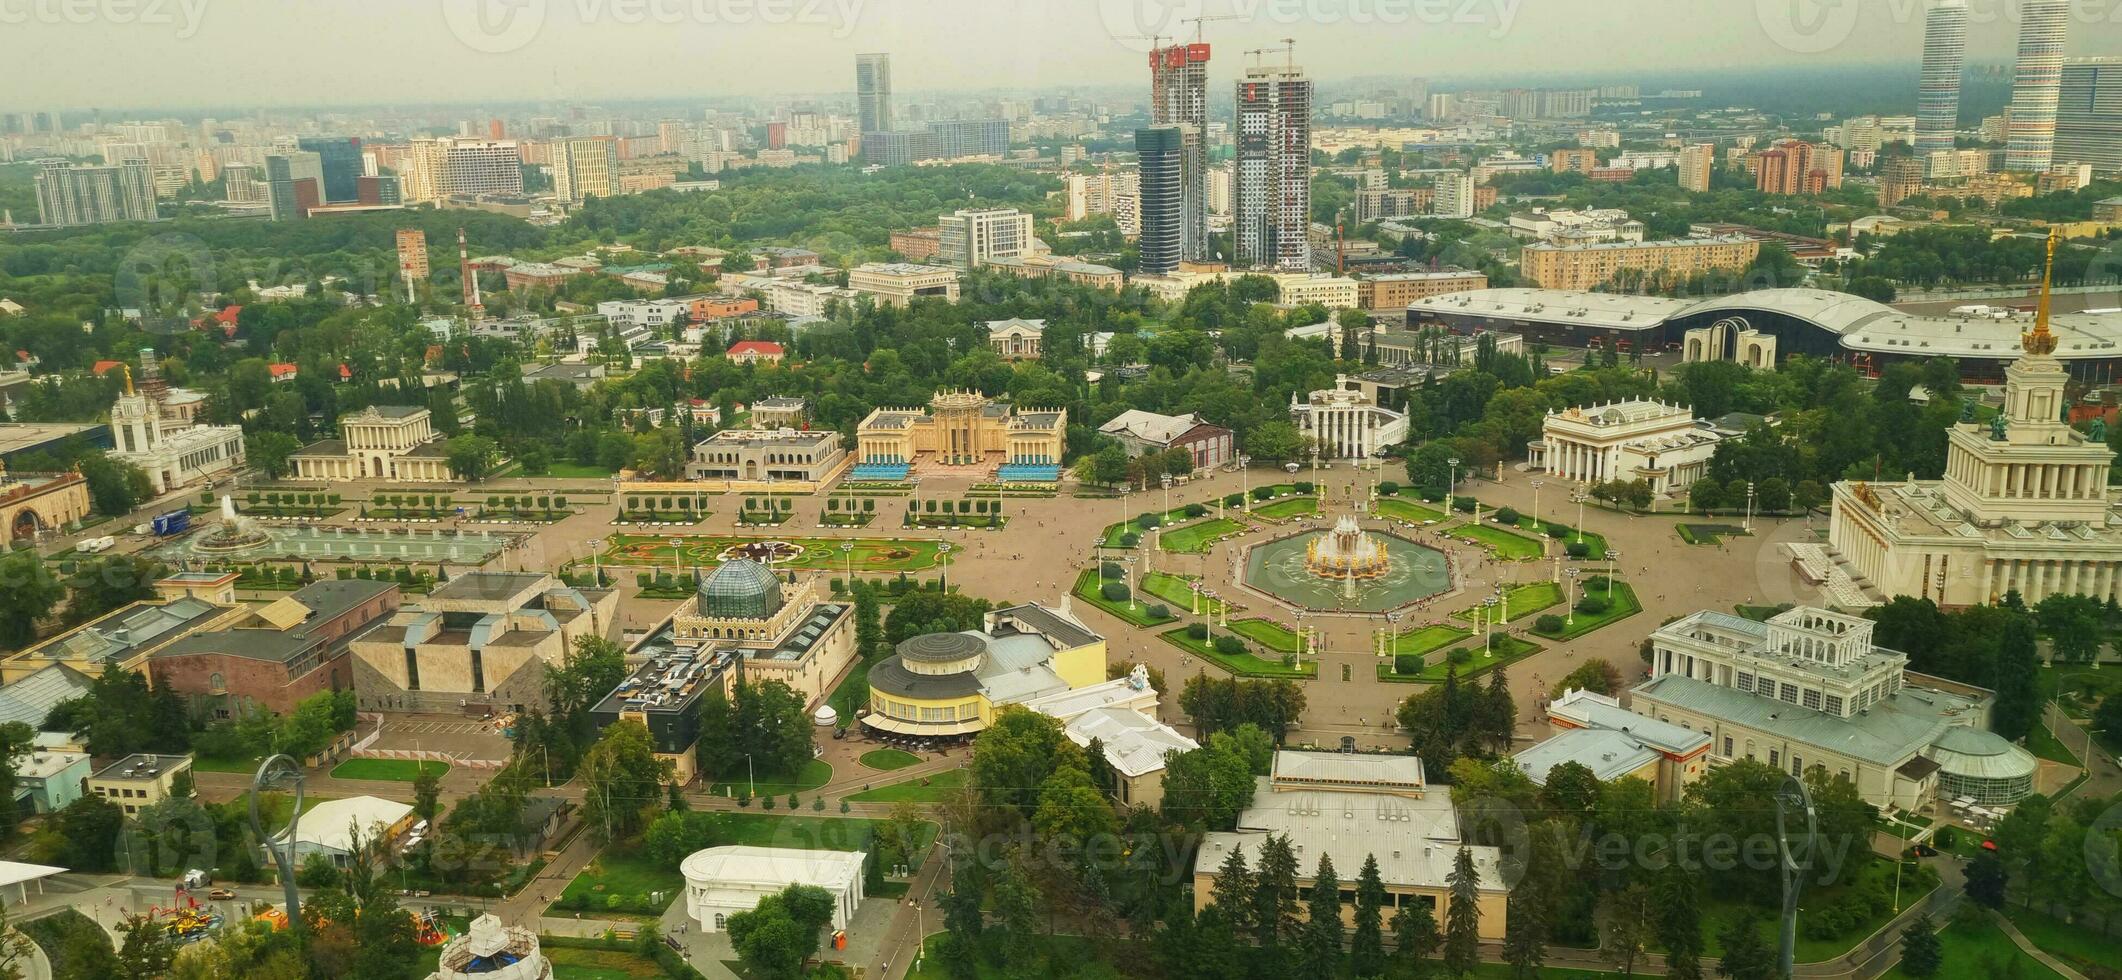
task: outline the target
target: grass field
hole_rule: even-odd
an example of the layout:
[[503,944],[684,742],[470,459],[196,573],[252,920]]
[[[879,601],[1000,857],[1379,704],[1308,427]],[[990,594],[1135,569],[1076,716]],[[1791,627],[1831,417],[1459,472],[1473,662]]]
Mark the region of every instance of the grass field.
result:
[[[1190,589],[1194,577],[1162,572],[1155,572],[1143,577],[1141,584],[1141,591],[1166,603],[1176,612],[1192,614],[1194,599]],[[1202,601],[1202,614],[1214,616],[1226,603],[1222,600],[1203,596]],[[1236,611],[1243,608],[1234,604],[1229,604],[1229,611]]]
[[1316,514],[1319,510],[1317,498],[1307,496],[1287,499],[1253,507],[1250,513],[1254,516],[1272,520],[1284,520]]
[[867,686],[867,675],[871,666],[871,662],[859,660],[852,665],[848,674],[833,691],[828,701],[840,715],[843,723],[851,723],[855,711],[868,707],[869,690]]
[[[671,568],[674,556],[671,541],[674,537],[681,542],[676,557],[680,565],[709,566],[721,564],[723,551],[734,546],[770,540],[792,543],[803,550],[791,559],[775,563],[777,568],[841,572],[851,565],[856,572],[921,571],[939,566],[938,542],[924,539],[838,538],[755,536],[614,534],[608,539],[609,547],[602,559],[605,564]],[[855,547],[848,556],[841,555],[840,544],[851,541]]]
[[[1500,606],[1497,611],[1501,622],[1513,622],[1563,603],[1563,587],[1551,582],[1536,582],[1513,587],[1508,592],[1508,605],[1507,616]],[[1453,618],[1468,622],[1476,622],[1486,612],[1478,613],[1472,608],[1453,613]]]
[[954,769],[930,776],[858,792],[847,797],[850,802],[865,803],[901,803],[931,804],[943,802],[966,784],[966,769]]
[[1218,652],[1206,641],[1194,639],[1186,635],[1186,627],[1160,633],[1164,640],[1191,654],[1212,662],[1233,674],[1246,677],[1274,679],[1310,679],[1317,676],[1318,668],[1316,661],[1306,661],[1299,667],[1286,666],[1278,660],[1270,660],[1248,653],[1232,655]]
[[553,478],[572,479],[609,479],[615,475],[615,471],[600,466],[554,461],[549,464],[546,475]]
[[2036,911],[2008,906],[2007,915],[2024,936],[2037,947],[2050,955],[2061,959],[2090,976],[2096,966],[2113,971],[2122,956],[2112,941],[2103,939],[2086,928],[2069,925]]
[[[1611,581],[1611,605],[1605,612],[1594,614],[1576,613],[1573,617],[1574,621],[1556,633],[1544,633],[1534,629],[1535,634],[1549,639],[1562,640],[1574,639],[1641,611],[1641,606],[1631,586],[1627,582]],[[1602,590],[1589,590],[1589,595],[1604,595]]]
[[822,760],[812,759],[792,780],[783,774],[758,774],[755,781],[742,772],[734,773],[730,778],[712,785],[709,790],[713,795],[731,797],[750,792],[754,796],[770,795],[782,798],[792,792],[804,793],[824,785],[831,780],[832,766]]
[[1160,534],[1159,545],[1162,550],[1175,553],[1204,553],[1216,540],[1244,531],[1243,526],[1232,520],[1221,518],[1212,518]]
[[1488,549],[1501,559],[1511,561],[1524,561],[1538,558],[1544,553],[1541,541],[1496,527],[1487,525],[1475,525],[1470,523],[1452,527],[1445,532],[1459,539],[1469,539]]
[[1300,648],[1300,639],[1294,631],[1270,620],[1255,618],[1236,621],[1229,624],[1228,630],[1252,640],[1266,648],[1279,653],[1296,653]]
[[439,777],[451,768],[447,763],[435,761],[418,762],[411,760],[355,758],[345,761],[331,770],[330,777],[343,779],[384,780],[414,782],[423,770]]
[[[2082,762],[2074,751],[2050,733],[2046,726],[2037,724],[2027,733],[2025,747],[2038,758],[2073,766],[2082,766]],[[2075,736],[2077,732],[2065,726],[2065,736]]]
[[[654,860],[640,848],[616,843],[603,849],[592,862],[570,882],[559,897],[555,909],[587,899],[595,906],[603,904],[607,896],[623,896],[622,902],[641,900],[653,907],[662,908],[684,888],[684,878],[677,868]],[[658,902],[649,897],[658,891],[663,893],[663,901]],[[598,914],[611,915],[615,913],[600,909]]]
[[[1458,666],[1458,675],[1462,680],[1474,677],[1500,666],[1506,666],[1542,649],[1539,645],[1515,638],[1499,635],[1494,656],[1485,656],[1480,649],[1479,636],[1470,637],[1472,644],[1468,649],[1472,656],[1471,660]],[[1442,683],[1452,666],[1447,658],[1426,666],[1420,673],[1412,675],[1399,674],[1394,671],[1395,661],[1382,659],[1375,670],[1380,680],[1404,683]]]
[[1472,635],[1472,630],[1442,625],[1434,625],[1401,634],[1394,643],[1393,654],[1425,654],[1463,640]]
[[880,771],[891,771],[918,764],[920,758],[910,753],[896,749],[878,749],[863,754],[858,760],[863,766]]
[[552,966],[554,980],[659,980],[667,975],[654,961],[625,950],[600,950],[563,947],[546,947],[543,953]]
[[1375,510],[1380,516],[1390,519],[1418,525],[1445,520],[1447,516],[1441,511],[1416,503],[1396,498],[1387,497],[1379,500],[1375,506]]
[[[1940,934],[1943,955],[1941,968],[1927,980],[1995,980],[2008,977],[2017,980],[2055,980],[2061,976],[2019,949],[1994,921],[1985,915],[1949,923]],[[1915,980],[1898,967],[1882,975],[1882,980]],[[2104,951],[2112,959],[2113,949],[2109,948]]]
[[1177,621],[1177,617],[1169,614],[1161,618],[1154,618],[1149,615],[1149,605],[1154,604],[1164,604],[1152,599],[1147,601],[1136,595],[1132,607],[1128,601],[1108,601],[1100,594],[1099,588],[1102,583],[1095,568],[1087,568],[1080,572],[1074,592],[1075,596],[1136,627],[1151,627]]

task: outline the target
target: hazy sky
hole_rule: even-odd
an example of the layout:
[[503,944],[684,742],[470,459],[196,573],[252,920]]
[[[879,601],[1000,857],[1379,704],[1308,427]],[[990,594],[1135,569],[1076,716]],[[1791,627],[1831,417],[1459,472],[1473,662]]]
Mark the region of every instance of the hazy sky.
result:
[[[0,0],[0,31],[12,41],[0,63],[0,109],[510,101],[837,92],[851,90],[854,53],[889,50],[899,91],[1130,84],[1143,74],[1140,33],[1194,33],[1178,20],[1199,11],[1236,17],[1202,25],[1218,52],[1211,71],[1218,84],[1236,75],[1245,50],[1297,39],[1297,61],[1322,79],[1379,73],[1455,77],[1589,72],[1624,79],[1629,72],[1917,61],[1925,0],[982,0]],[[2122,54],[2122,0],[2075,0],[2070,54]],[[1972,0],[1971,61],[2009,60],[2016,36],[2016,4]]]

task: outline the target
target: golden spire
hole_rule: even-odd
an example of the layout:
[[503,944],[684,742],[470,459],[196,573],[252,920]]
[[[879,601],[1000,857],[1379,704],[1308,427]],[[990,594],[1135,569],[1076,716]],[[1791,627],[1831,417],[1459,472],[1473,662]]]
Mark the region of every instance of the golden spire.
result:
[[2052,280],[2056,248],[2060,238],[2059,231],[2052,228],[2047,238],[2046,260],[2037,311],[2036,323],[2032,332],[2023,337],[2023,346],[2027,354],[2050,355],[2057,348],[2057,341],[2050,331],[2053,293]]
[[129,365],[120,365],[124,379],[124,393],[128,396],[134,395],[135,391],[131,371]]

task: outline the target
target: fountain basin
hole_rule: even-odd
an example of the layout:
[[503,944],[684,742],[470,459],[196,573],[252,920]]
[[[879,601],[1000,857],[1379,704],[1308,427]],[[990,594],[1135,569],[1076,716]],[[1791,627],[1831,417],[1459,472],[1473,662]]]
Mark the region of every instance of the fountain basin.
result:
[[1246,585],[1294,607],[1317,611],[1384,613],[1451,590],[1452,582],[1448,563],[1442,551],[1381,530],[1363,532],[1377,545],[1376,554],[1364,550],[1365,562],[1360,570],[1343,566],[1314,570],[1320,554],[1341,555],[1346,543],[1332,540],[1338,529],[1304,532],[1255,545],[1246,551],[1243,580]]

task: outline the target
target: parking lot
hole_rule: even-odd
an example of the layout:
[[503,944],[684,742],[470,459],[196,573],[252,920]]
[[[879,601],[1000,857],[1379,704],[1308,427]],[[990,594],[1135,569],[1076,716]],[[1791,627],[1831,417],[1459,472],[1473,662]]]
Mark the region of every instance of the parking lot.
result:
[[382,717],[381,731],[372,747],[383,750],[418,750],[442,752],[459,758],[503,760],[510,756],[511,743],[503,733],[505,719],[482,721],[449,715],[384,713]]

